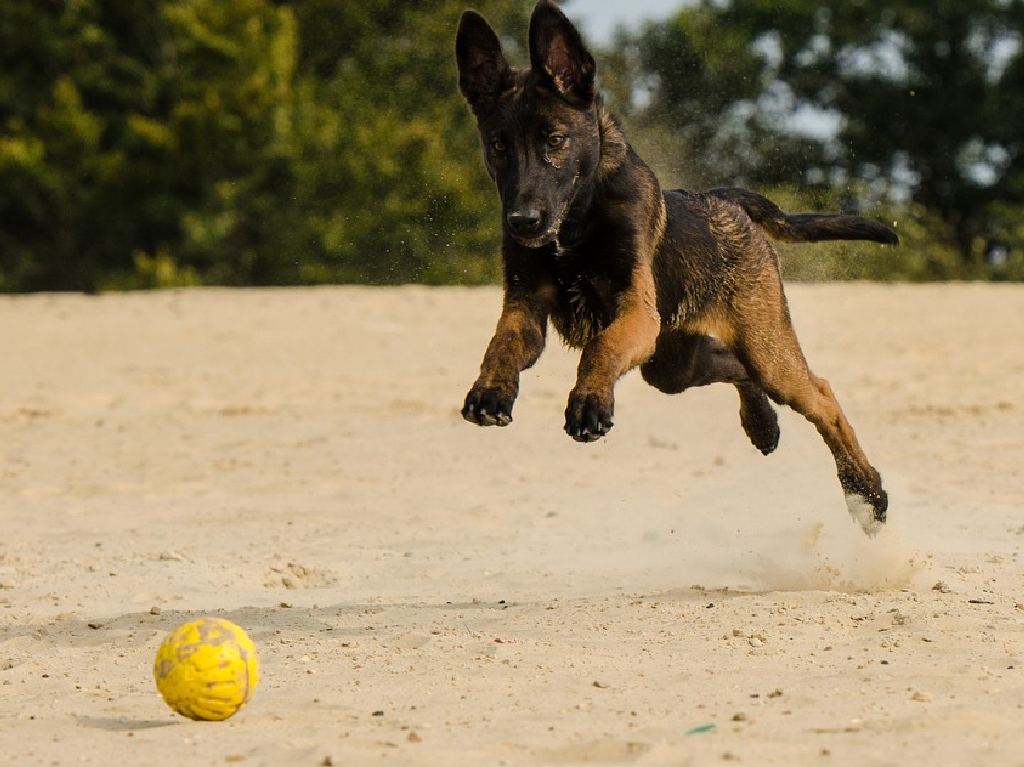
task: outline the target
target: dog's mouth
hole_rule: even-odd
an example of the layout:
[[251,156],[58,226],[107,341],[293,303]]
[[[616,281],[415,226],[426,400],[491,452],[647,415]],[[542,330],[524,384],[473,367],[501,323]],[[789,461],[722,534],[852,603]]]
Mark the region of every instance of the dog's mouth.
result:
[[510,233],[511,238],[518,244],[531,249],[541,248],[550,244],[557,240],[558,232],[554,229],[549,229],[541,234],[531,237],[523,237]]

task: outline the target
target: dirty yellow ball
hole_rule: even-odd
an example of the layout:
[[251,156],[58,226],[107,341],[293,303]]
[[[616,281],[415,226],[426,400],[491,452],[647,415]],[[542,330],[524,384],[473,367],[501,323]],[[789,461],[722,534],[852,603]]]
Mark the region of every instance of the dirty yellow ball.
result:
[[157,688],[168,705],[177,712],[192,719],[218,721],[226,719],[242,708],[250,698],[259,681],[259,662],[255,645],[243,629],[230,621],[217,618],[201,618],[181,626],[167,636],[159,648],[154,665],[154,675]]

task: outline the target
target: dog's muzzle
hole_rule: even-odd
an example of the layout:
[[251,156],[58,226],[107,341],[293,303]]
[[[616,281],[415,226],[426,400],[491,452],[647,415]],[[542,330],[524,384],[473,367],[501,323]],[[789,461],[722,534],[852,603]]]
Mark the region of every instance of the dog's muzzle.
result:
[[542,210],[535,207],[526,207],[510,211],[506,215],[506,223],[512,236],[521,241],[534,240],[546,234],[546,217]]

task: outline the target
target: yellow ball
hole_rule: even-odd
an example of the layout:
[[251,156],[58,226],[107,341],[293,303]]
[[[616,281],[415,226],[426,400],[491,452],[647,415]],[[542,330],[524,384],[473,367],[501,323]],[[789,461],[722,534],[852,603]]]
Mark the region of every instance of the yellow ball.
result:
[[259,681],[259,661],[255,645],[242,628],[227,620],[216,618],[201,618],[183,625],[168,635],[159,648],[154,665],[154,675],[157,688],[168,705],[177,712],[192,719],[218,721],[226,719],[242,708],[250,698]]

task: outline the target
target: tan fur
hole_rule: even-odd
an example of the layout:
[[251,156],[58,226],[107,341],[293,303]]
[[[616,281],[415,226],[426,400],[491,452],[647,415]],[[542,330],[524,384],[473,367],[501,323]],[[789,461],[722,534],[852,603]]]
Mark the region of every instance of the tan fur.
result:
[[[641,191],[641,197],[650,201],[654,210],[647,215],[652,225],[637,228],[636,256],[630,288],[620,297],[617,316],[606,329],[587,344],[583,350],[574,393],[608,393],[620,377],[653,355],[656,340],[661,328],[660,316],[657,309],[653,266],[654,256],[664,237],[667,216],[664,198],[653,174],[649,179],[647,189]],[[636,205],[632,202],[623,205],[625,215],[636,216]]]

